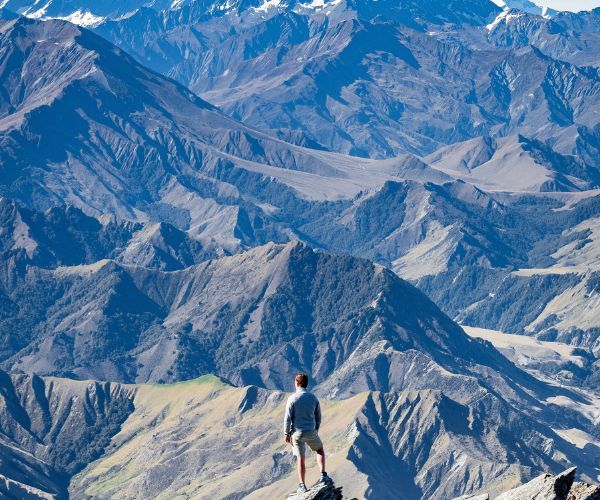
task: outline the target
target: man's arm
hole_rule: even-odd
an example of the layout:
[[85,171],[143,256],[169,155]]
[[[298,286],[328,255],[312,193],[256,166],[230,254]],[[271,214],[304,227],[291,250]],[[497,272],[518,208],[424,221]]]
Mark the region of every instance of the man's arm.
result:
[[317,399],[315,410],[315,427],[317,431],[319,430],[321,423],[321,417],[322,417],[321,413],[320,404],[318,400]]
[[291,398],[287,401],[285,414],[284,419],[284,433],[286,437],[291,435],[291,432],[294,414],[294,404]]

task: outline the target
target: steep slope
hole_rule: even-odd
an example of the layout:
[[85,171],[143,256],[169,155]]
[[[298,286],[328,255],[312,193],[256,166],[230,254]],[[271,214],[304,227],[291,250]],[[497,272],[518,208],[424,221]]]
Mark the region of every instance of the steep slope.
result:
[[[140,66],[124,53],[95,35],[62,21],[39,22],[19,18],[0,22],[0,47],[3,103],[0,112],[1,169],[3,173],[0,192],[38,209],[69,202],[92,214],[112,213],[127,219],[157,219],[172,222],[200,237],[219,239],[222,245],[236,247],[248,236],[264,240],[282,238],[268,223],[269,215],[250,201],[244,202],[236,188],[218,181],[218,177],[235,172],[235,163],[246,163],[316,172],[331,170],[326,164],[303,149],[289,145],[248,128],[232,120],[179,85]],[[268,184],[269,176],[257,178]]]
[[2,434],[0,441],[0,478],[5,479],[0,490],[17,498],[66,498],[70,478],[87,464],[102,455],[114,434],[118,433],[121,425],[133,410],[131,389],[110,383],[82,382],[15,375],[0,372],[0,427]]
[[427,157],[428,163],[451,176],[474,184],[487,191],[508,191],[512,192],[535,191],[549,192],[556,191],[574,191],[587,189],[598,184],[600,171],[595,168],[589,167],[577,157],[557,154],[549,147],[537,141],[529,140],[523,136],[495,139],[483,137],[445,147]]
[[[314,288],[292,270],[297,265],[310,276],[322,276],[319,280],[354,283],[357,279],[348,268],[358,264],[368,277],[363,307],[373,302],[391,277],[385,271],[375,280],[375,269],[352,259],[338,258],[344,272],[335,269],[337,260],[332,257],[328,268],[318,268],[309,249],[298,245],[297,259],[290,259],[291,247],[268,247],[234,258],[193,266],[214,254],[168,224],[123,223],[111,217],[101,222],[73,208],[54,208],[44,213],[32,212],[4,199],[2,245],[2,327],[5,343],[4,355],[45,373],[67,373],[72,369],[83,376],[124,380],[154,380],[193,376],[214,368],[213,355],[225,356],[241,348],[228,345],[216,353],[217,341],[224,333],[232,344],[239,334],[251,353],[274,347],[270,342],[253,344],[263,329],[275,329],[280,341],[292,341],[299,353],[318,346],[297,346],[305,332],[313,331],[324,309],[317,302],[329,300],[326,287],[307,302],[296,303],[303,292]],[[522,223],[499,231],[492,220],[512,210],[465,184],[440,187],[412,184],[389,184],[377,193],[362,198],[333,216],[333,212],[301,227],[302,233],[326,247],[362,255],[391,264],[395,271],[415,280],[454,312],[469,309],[463,320],[468,324],[498,325],[515,333],[537,321],[540,309],[529,307],[532,300],[552,311],[554,297],[581,285],[577,275],[557,275],[563,280],[552,286],[552,273],[538,281],[535,274],[503,278],[515,266],[523,266],[529,248],[534,249],[535,233],[530,244],[522,237]],[[595,321],[592,306],[596,294],[589,279],[579,302],[565,302],[566,314],[545,320],[534,332],[549,337],[557,327],[562,339],[593,349]],[[345,295],[339,298],[345,307],[318,327],[325,340],[328,322],[356,315],[355,299]],[[555,225],[565,224],[563,218],[578,220],[591,209],[585,204],[577,210],[553,212]],[[277,300],[290,301],[288,313],[278,312],[272,294],[282,290],[279,276],[287,276],[287,292]],[[536,220],[541,230],[553,224],[543,220],[545,211],[534,211],[526,221]],[[255,382],[263,377],[262,367],[245,372],[245,381]],[[374,305],[358,315],[367,318],[363,332],[373,324]],[[588,232],[578,234],[570,246],[574,248],[588,242]],[[439,240],[433,247],[429,242],[431,227],[450,228],[437,232]],[[443,280],[453,280],[451,300],[444,298]],[[242,299],[242,304],[227,298],[229,285]],[[487,296],[501,281],[502,287],[494,297]],[[191,289],[185,296],[173,295],[177,289]],[[569,333],[572,324],[583,329],[580,334]],[[471,296],[473,286],[486,300]],[[318,364],[331,368],[331,361],[312,361]],[[182,270],[177,273],[158,273],[152,270]],[[520,290],[518,302],[513,301],[515,286]],[[350,332],[352,321],[338,331]],[[572,240],[558,238],[558,247]],[[207,350],[191,356],[202,344]],[[239,282],[249,283],[247,288],[239,290]],[[388,227],[377,224],[379,220],[388,220]],[[581,311],[589,313],[585,325]],[[222,370],[233,367],[229,359]],[[197,338],[206,333],[212,340]],[[539,283],[548,291],[541,295]],[[462,222],[457,216],[469,214]],[[468,307],[476,299],[477,307]]]
[[416,350],[447,369],[463,371],[460,363],[502,363],[495,353],[472,341],[422,294],[383,268],[359,259],[318,253],[297,242],[282,246],[271,244],[231,257],[213,260],[175,272],[156,271],[107,261],[48,270],[24,265],[17,260],[6,261],[3,276],[3,357],[6,366],[42,373],[75,373],[80,376],[129,381],[174,380],[214,372],[240,382],[278,388],[286,387],[289,370],[307,369],[319,381],[325,380],[356,351],[367,351],[378,342],[405,353]]
[[[67,464],[70,495],[75,498],[94,496],[114,498],[193,496],[197,498],[229,497],[282,498],[296,487],[291,450],[282,443],[279,426],[286,397],[284,393],[251,387],[235,388],[212,376],[177,384],[124,386],[4,375],[6,387],[17,401],[25,401],[35,385],[38,402],[48,402],[47,410],[41,405],[19,406],[21,421],[36,423],[66,418],[65,428],[54,433],[58,442],[72,443],[73,436],[67,435],[74,424],[86,436],[93,436],[94,419],[109,418],[125,403],[118,425],[112,428],[96,445],[99,454],[87,457],[83,468]],[[499,415],[478,404],[459,404],[438,391],[424,390],[395,393],[363,393],[342,401],[323,401],[324,423],[322,432],[330,458],[328,469],[349,498],[447,498],[484,489],[498,492],[518,485],[545,470],[557,473],[571,463],[598,474],[585,456],[546,426],[531,421],[527,414],[516,413],[504,404],[505,413]],[[2,393],[0,409],[2,428],[14,445],[46,460],[45,449],[28,439],[26,431],[6,408],[7,396]],[[72,408],[62,406],[61,402],[73,399]],[[107,396],[102,406],[97,405],[100,395]],[[312,467],[309,471],[309,483],[314,476]],[[497,400],[497,396],[488,393],[489,400]],[[543,441],[544,453],[538,451]]]
[[216,256],[215,249],[205,247],[198,241],[192,239],[185,233],[166,223],[136,223],[119,221],[111,216],[100,220],[87,216],[79,209],[72,207],[55,207],[43,213],[29,210],[7,199],[0,199],[0,246],[3,262],[15,258],[43,268],[92,264],[103,259],[113,259],[119,262],[151,268],[170,270],[181,269]]

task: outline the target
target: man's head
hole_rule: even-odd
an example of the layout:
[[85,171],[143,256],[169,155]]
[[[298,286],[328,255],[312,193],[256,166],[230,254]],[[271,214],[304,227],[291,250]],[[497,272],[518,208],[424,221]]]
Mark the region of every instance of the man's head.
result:
[[308,375],[305,373],[300,373],[296,374],[295,380],[295,384],[296,388],[307,388],[308,384]]

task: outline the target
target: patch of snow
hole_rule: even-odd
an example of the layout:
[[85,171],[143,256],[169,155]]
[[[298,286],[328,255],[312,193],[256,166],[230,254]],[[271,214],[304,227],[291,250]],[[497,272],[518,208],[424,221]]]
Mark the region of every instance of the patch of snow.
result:
[[[37,10],[31,12],[31,8],[27,10],[24,14],[27,17],[34,19],[39,19],[43,18],[51,3],[49,0],[44,6]],[[33,6],[37,5],[37,1],[35,5]]]
[[312,3],[299,4],[295,7],[294,11],[305,11],[309,10],[316,11],[320,11],[326,8],[329,9],[324,13],[329,16],[336,6],[342,3],[343,0],[335,0],[331,1],[325,0],[312,0]]
[[486,27],[489,32],[493,31],[502,23],[507,24],[514,19],[518,19],[522,15],[519,13],[511,12],[510,10],[506,10],[502,12],[489,24]]
[[270,9],[279,7],[281,3],[281,0],[266,0],[264,3],[259,6],[254,8],[257,12],[268,12]]
[[80,9],[71,14],[67,16],[61,17],[56,18],[58,19],[65,20],[82,27],[91,28],[96,27],[103,23],[106,19],[106,18],[94,15],[94,14],[88,11],[83,11]]
[[120,16],[114,18],[114,21],[120,21],[128,19],[134,15],[139,11],[136,10],[132,10]]

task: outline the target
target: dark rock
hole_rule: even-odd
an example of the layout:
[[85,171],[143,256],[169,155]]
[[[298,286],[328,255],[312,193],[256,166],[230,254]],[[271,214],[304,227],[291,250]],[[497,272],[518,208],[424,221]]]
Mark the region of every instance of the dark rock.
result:
[[287,496],[285,500],[343,500],[342,487],[336,487],[334,483],[329,484],[317,484],[311,487],[307,493],[297,493]]

